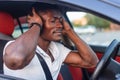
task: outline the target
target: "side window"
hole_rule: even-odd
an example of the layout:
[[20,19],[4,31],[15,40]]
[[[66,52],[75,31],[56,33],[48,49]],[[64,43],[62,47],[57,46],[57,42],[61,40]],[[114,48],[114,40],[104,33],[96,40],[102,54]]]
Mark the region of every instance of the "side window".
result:
[[16,20],[15,21],[15,28],[13,34],[11,35],[15,38],[20,37],[18,36],[22,35],[22,30],[23,32],[23,33],[27,31],[28,29],[28,25],[26,21],[26,16],[20,18],[19,19],[21,23],[21,29]]
[[[20,28],[18,24],[16,27],[15,25],[15,29],[12,35],[15,39],[16,38],[19,37],[22,33],[21,29]],[[28,25],[29,24],[26,23],[22,24],[22,28],[23,32],[26,32],[28,29]]]
[[[116,24],[113,23],[100,17],[93,15],[89,13],[81,12],[67,12],[67,15],[71,23],[72,24],[75,31],[81,38],[89,44],[92,45],[108,46],[111,42],[113,39],[117,39],[120,40],[120,36],[119,38],[120,32],[120,25]],[[111,36],[112,34],[112,38]]]

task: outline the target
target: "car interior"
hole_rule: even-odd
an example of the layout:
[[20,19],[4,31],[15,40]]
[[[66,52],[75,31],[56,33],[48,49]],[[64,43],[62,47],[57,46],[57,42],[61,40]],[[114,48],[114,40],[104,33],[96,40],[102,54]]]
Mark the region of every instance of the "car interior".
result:
[[14,21],[13,17],[9,14],[5,12],[1,11],[0,14],[0,37],[1,35],[0,39],[11,40],[13,39],[12,34],[14,30]]
[[[120,56],[117,56],[119,52],[119,45],[120,45],[119,41],[115,39],[111,43],[108,47],[103,47],[100,50],[101,46],[99,47],[91,45],[90,45],[93,50],[94,50],[98,57],[100,61],[97,66],[96,68],[84,69],[86,68],[75,68],[71,66],[69,66],[65,64],[62,65],[59,75],[57,80],[115,80],[116,78],[116,74],[120,75],[119,74],[120,70]],[[22,25],[22,20],[19,18],[24,17],[29,13],[30,7],[36,2],[19,1],[21,2],[14,1],[10,1],[4,2],[6,1],[0,1],[0,33],[8,37],[2,38],[4,37],[0,35],[0,64],[1,64],[0,67],[2,67],[0,70],[0,78],[3,78],[9,80],[22,80],[24,79],[17,78],[13,76],[12,77],[8,75],[3,75],[4,71],[3,70],[3,64],[2,66],[3,61],[2,56],[3,56],[2,52],[5,44],[6,44],[8,40],[11,40],[16,39],[10,35],[12,34],[12,33],[15,28],[14,28],[16,24],[20,26],[19,27],[21,31],[21,33],[23,33],[23,29],[21,23]],[[59,5],[64,16],[69,23],[69,20],[66,15],[66,12],[68,11],[72,11],[76,10],[69,7],[63,6],[61,5],[63,4]],[[75,46],[71,46],[71,45],[65,42],[63,42],[65,46],[72,49],[76,49]],[[9,16],[2,12],[6,12],[9,13],[12,17]],[[69,39],[68,41],[65,35],[64,40],[65,41],[69,42]],[[50,4],[55,5],[58,3],[54,4],[49,2]],[[5,18],[2,19],[3,15],[5,15]],[[45,2],[44,5],[49,5],[46,3]],[[70,23],[71,27],[73,26]],[[43,4],[43,3],[39,3],[39,4]],[[18,6],[17,7],[17,8],[14,7]],[[17,23],[14,22],[17,21]],[[83,9],[82,7],[81,10]],[[113,68],[114,66],[114,70]]]

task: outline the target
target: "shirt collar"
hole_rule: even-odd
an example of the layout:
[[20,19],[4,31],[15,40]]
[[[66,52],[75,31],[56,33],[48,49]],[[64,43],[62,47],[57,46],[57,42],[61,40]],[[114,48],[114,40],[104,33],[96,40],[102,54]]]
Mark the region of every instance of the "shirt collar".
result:
[[[55,60],[55,58],[56,58],[59,51],[56,44],[54,43],[56,42],[51,41],[50,46],[49,44],[49,49],[52,54]],[[37,47],[36,52],[40,53],[39,54],[47,57],[48,56],[45,51],[38,46]]]

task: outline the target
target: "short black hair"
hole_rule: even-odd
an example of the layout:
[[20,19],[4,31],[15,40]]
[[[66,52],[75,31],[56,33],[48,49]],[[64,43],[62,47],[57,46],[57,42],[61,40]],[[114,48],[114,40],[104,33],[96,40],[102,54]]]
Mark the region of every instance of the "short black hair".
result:
[[41,11],[44,12],[42,11],[50,10],[54,10],[62,12],[61,11],[60,9],[57,5],[53,4],[55,5],[46,3],[41,3],[35,2],[37,3],[34,3],[30,9],[29,14],[32,15],[32,8],[34,8],[37,14],[38,13]]

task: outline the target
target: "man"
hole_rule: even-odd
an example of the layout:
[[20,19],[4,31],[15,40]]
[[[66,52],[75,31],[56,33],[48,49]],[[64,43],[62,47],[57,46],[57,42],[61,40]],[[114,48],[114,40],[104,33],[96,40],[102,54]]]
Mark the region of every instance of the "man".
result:
[[[70,26],[65,20],[62,16],[60,12],[56,9],[55,9],[48,7],[41,9],[37,10],[36,8],[32,8],[32,14],[28,15],[28,22],[30,29],[14,41],[10,41],[5,47],[4,52],[4,63],[5,61],[4,70],[5,70],[4,73],[6,74],[13,75],[17,77],[19,77],[30,80],[46,80],[44,72],[40,64],[36,55],[36,52],[40,54],[43,57],[47,64],[49,68],[53,78],[53,80],[56,80],[61,67],[62,63],[65,63],[72,66],[78,67],[82,67],[86,68],[95,67],[98,61],[98,59],[97,57],[90,47],[80,38],[79,38]],[[70,40],[74,43],[77,48],[78,51],[74,51],[67,48],[58,41],[61,41],[63,35],[67,35]]]

